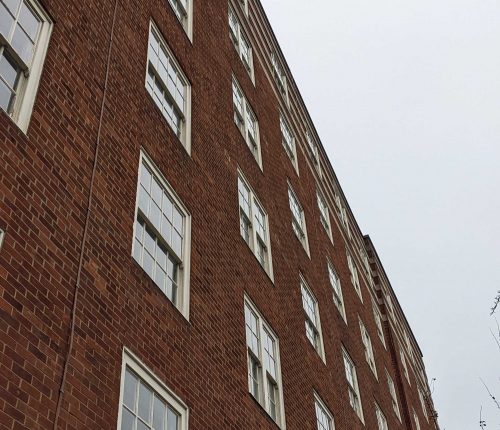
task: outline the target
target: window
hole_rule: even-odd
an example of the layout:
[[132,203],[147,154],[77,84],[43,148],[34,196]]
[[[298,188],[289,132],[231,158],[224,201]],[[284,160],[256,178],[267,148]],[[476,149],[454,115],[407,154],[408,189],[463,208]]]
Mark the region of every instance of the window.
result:
[[280,114],[280,125],[282,136],[282,142],[286,152],[292,163],[292,164],[297,172],[298,170],[297,156],[296,152],[295,137],[289,124],[286,120],[282,114]]
[[292,226],[293,230],[298,238],[302,244],[307,254],[309,255],[309,251],[307,234],[305,221],[305,217],[304,212],[294,192],[289,184],[288,188],[289,202],[290,207],[292,215]]
[[413,347],[412,347],[410,339],[405,329],[404,331],[404,335],[407,351],[411,361],[415,366],[415,359]]
[[232,7],[229,4],[229,24],[230,34],[231,40],[243,63],[253,82],[254,79],[253,66],[253,61],[252,48],[248,38],[244,32],[236,14]]
[[232,83],[234,115],[234,121],[242,134],[248,146],[260,167],[262,168],[260,144],[258,123],[256,117],[251,108],[234,76]]
[[365,325],[359,317],[359,322],[361,334],[362,341],[364,349],[365,355],[366,360],[370,368],[377,378],[377,373],[372,344],[371,339]]
[[146,88],[174,133],[180,140],[189,154],[190,152],[190,120],[191,88],[188,81],[161,35],[155,25],[151,23],[150,27],[147,70],[146,79]]
[[188,37],[192,42],[192,0],[168,0],[168,2],[172,8],[177,18],[188,36]]
[[352,407],[360,419],[364,422],[362,408],[357,378],[356,371],[353,361],[345,350],[343,350],[343,356],[346,374],[348,385],[348,391],[349,395],[350,403]]
[[418,389],[419,397],[422,409],[424,416],[428,422],[428,417],[426,405],[425,397],[423,392],[421,388]]
[[386,369],[386,374],[388,383],[389,391],[391,396],[392,402],[392,406],[395,413],[399,420],[401,421],[401,417],[398,402],[394,383]]
[[318,188],[317,193],[317,198],[318,206],[320,213],[320,220],[327,233],[331,240],[332,240],[332,235],[330,221],[329,211],[328,206],[324,197]]
[[347,255],[348,265],[350,273],[351,282],[355,289],[358,295],[362,302],[362,296],[358,273],[357,268],[350,254],[348,253]]
[[415,426],[416,430],[420,430],[419,418],[418,417],[415,410],[413,408],[413,416],[415,424]]
[[36,0],[9,0],[0,2],[0,108],[8,114],[22,131],[26,133],[31,115],[52,28],[52,23],[45,12]]
[[306,336],[312,345],[316,350],[322,359],[325,360],[321,330],[318,305],[317,301],[301,275],[300,283],[303,307],[305,314],[305,324]]
[[150,429],[187,430],[188,426],[188,407],[174,394],[148,369],[126,350],[123,357],[123,365],[121,383],[120,406],[118,421],[118,428],[122,430],[130,430],[137,429],[146,430]]
[[324,403],[316,393],[314,393],[315,403],[315,407],[317,426],[317,430],[334,430],[334,421],[332,415]]
[[389,313],[394,319],[394,308],[392,300],[388,292],[385,297],[386,297],[386,302],[389,312]]
[[136,209],[136,217],[132,253],[134,258],[161,290],[184,315],[188,319],[189,289],[190,229],[191,219],[187,210],[158,170],[144,153],[141,153],[140,162]]
[[260,264],[272,279],[272,270],[270,246],[269,234],[268,217],[259,201],[243,176],[239,172],[238,179],[239,211],[240,221],[240,231],[241,235],[257,258]]
[[239,0],[239,2],[245,14],[248,16],[249,12],[248,6],[249,0]]
[[377,403],[375,403],[375,409],[378,426],[378,430],[388,430],[388,426],[386,418],[382,411]]
[[381,315],[377,305],[374,303],[372,303],[373,310],[377,331],[378,336],[382,343],[384,347],[385,349],[386,347],[385,338],[383,330]]
[[347,324],[345,309],[344,305],[342,292],[340,280],[335,270],[334,269],[332,264],[328,261],[327,265],[328,267],[329,278],[332,289],[333,295],[333,299],[336,306],[342,317]]
[[245,297],[245,314],[248,372],[248,379],[249,391],[252,395],[263,407],[275,422],[281,427],[284,423],[284,408],[279,353],[279,345],[278,340],[270,327],[266,322],[253,304]]
[[288,102],[289,104],[288,94],[287,81],[283,66],[282,66],[280,61],[275,53],[271,54],[271,58],[273,73],[278,89],[279,93],[281,94],[285,101],[288,106]]
[[407,366],[406,360],[405,356],[404,351],[401,345],[399,346],[400,352],[400,357],[403,369],[403,372],[409,384],[410,384],[410,379]]
[[320,167],[319,158],[318,148],[316,143],[313,137],[311,132],[308,131],[306,137],[308,145],[310,155],[316,167],[319,174],[321,175],[321,171]]

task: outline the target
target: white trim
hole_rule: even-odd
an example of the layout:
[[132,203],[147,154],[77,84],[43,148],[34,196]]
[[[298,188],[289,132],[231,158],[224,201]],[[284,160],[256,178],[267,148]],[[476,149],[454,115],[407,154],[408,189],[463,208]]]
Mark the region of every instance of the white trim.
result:
[[[344,347],[343,344],[341,347],[342,351],[345,371],[346,379],[348,387],[348,396],[349,394],[349,390],[353,390],[357,397],[359,406],[359,411],[357,411],[355,407],[351,404],[351,406],[363,424],[364,424],[364,417],[363,410],[362,401],[360,393],[356,367],[350,355]],[[354,386],[351,385],[347,377],[346,360],[352,368],[352,376],[354,380]]]
[[4,230],[0,228],[0,250],[2,249],[4,242],[5,236],[5,232]]
[[[309,286],[302,273],[299,272],[301,292],[301,300],[303,304],[302,287],[309,293],[314,302],[314,307],[315,317],[317,322],[314,326],[317,332],[318,338],[318,346],[314,348],[326,366],[326,356],[324,346],[322,331],[320,316],[319,306],[318,301],[316,297]],[[305,315],[306,321],[309,320],[309,317],[303,305],[303,310]],[[312,342],[306,337],[309,344]]]
[[[297,140],[294,132],[285,114],[280,109],[280,130],[282,138],[282,145],[296,172],[298,176],[299,174],[298,160],[297,153]],[[285,135],[283,128],[288,132],[291,141],[290,145],[286,142]]]
[[[333,237],[331,227],[330,212],[328,204],[322,192],[318,186],[317,188],[317,200],[318,208],[320,212],[320,221],[326,232],[333,245]],[[321,205],[323,205],[326,211],[324,215],[322,210]],[[325,220],[326,226],[323,223],[323,219]]]
[[[333,301],[335,306],[339,312],[346,325],[348,325],[347,320],[344,300],[343,297],[342,286],[340,278],[331,261],[327,256],[327,268],[329,280],[331,284],[331,272],[335,278],[339,288],[339,293],[337,294],[333,285],[331,285]],[[341,310],[338,305],[336,297],[334,297],[338,295],[338,299],[341,303]]]
[[372,372],[378,381],[378,376],[376,366],[372,342],[371,343],[371,338],[366,327],[358,313],[358,317],[361,335],[362,342],[365,350],[365,358]]
[[[244,67],[247,71],[254,86],[255,86],[254,59],[254,53],[253,46],[251,42],[247,32],[244,28],[235,9],[229,1],[228,4],[228,9],[229,31],[230,38],[233,45],[239,57],[242,62]],[[242,40],[243,40],[247,43],[249,50],[249,62],[248,67],[244,59],[243,52],[241,48]],[[235,36],[237,40],[234,39],[232,35],[231,22],[231,14],[233,15],[236,21],[237,27],[236,32],[238,33]]]
[[[311,258],[310,253],[305,215],[303,207],[298,198],[297,195],[293,189],[291,184],[289,180],[287,180],[288,188],[288,193],[290,210],[292,218],[292,229],[294,233],[301,243],[305,251],[309,258]],[[292,196],[300,211],[301,223],[299,227],[303,236],[299,238],[299,234],[294,227],[296,220],[291,207],[291,198]]]
[[331,412],[319,395],[314,389],[313,393],[315,404],[316,428],[318,419],[316,411],[316,403],[318,404],[329,420],[329,429],[327,430],[335,430],[335,426],[333,414]]
[[392,401],[392,407],[395,414],[400,422],[402,422],[402,420],[396,390],[393,378],[390,375],[386,367],[385,369],[389,391]]

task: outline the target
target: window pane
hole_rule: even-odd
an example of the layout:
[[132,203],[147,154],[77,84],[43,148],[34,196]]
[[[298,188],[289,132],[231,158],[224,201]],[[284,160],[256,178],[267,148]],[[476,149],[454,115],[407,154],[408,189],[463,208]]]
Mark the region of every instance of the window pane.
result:
[[25,63],[29,65],[31,58],[34,44],[22,28],[18,25],[15,30],[13,38],[11,43],[12,47]]
[[141,382],[139,389],[139,397],[138,412],[138,416],[142,419],[147,423],[150,423],[151,417],[152,397],[152,393],[150,389]]
[[131,412],[124,407],[122,409],[122,415],[121,430],[132,430],[134,429],[135,417]]
[[10,113],[10,108],[13,98],[13,94],[7,86],[0,79],[0,108],[1,108],[8,113]]
[[19,23],[23,28],[32,41],[35,41],[40,23],[40,21],[36,15],[35,15],[31,9],[29,9],[25,2],[23,2],[20,13],[19,18]]
[[167,430],[177,430],[178,428],[179,417],[178,416],[171,408],[168,408],[167,413]]
[[131,410],[135,412],[136,410],[136,402],[137,384],[138,382],[136,377],[127,369],[125,376],[124,388],[123,399],[123,403]]
[[164,430],[165,426],[166,410],[166,406],[164,402],[156,396],[154,397],[153,416],[153,430]]
[[4,5],[0,2],[0,34],[1,32],[4,36],[7,40],[14,22],[14,18],[11,15],[6,9]]
[[17,66],[9,57],[5,56],[5,51],[0,57],[0,76],[11,89],[15,90],[17,85],[18,79],[20,74],[20,70]]

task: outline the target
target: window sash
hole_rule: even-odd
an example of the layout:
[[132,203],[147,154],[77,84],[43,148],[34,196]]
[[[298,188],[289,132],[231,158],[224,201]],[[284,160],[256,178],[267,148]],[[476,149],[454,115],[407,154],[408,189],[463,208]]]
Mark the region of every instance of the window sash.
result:
[[284,118],[282,114],[280,114],[280,127],[282,135],[282,142],[286,152],[289,158],[291,159],[292,163],[295,163],[296,157],[295,137],[288,123]]
[[244,32],[242,28],[241,24],[235,12],[231,6],[229,6],[228,18],[229,22],[230,33],[231,39],[236,50],[245,67],[252,78],[253,70],[253,57],[252,48],[248,38]]
[[316,416],[317,430],[333,430],[333,422],[331,415],[321,403],[315,398],[315,408]]
[[233,77],[232,85],[233,97],[234,117],[234,121],[244,138],[247,145],[260,166],[259,133],[259,128],[257,119],[234,76]]

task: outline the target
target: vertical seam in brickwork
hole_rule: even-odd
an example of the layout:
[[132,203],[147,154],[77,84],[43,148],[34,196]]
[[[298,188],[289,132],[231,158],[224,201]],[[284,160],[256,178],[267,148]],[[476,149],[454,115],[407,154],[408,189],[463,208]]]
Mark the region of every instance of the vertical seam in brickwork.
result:
[[103,93],[102,97],[94,157],[88,197],[87,209],[83,235],[81,245],[75,290],[70,318],[70,331],[68,335],[67,345],[67,350],[64,363],[54,420],[53,429],[56,430],[60,414],[63,399],[67,373],[69,365],[69,361],[73,347],[75,323],[76,319],[75,317],[77,306],[84,255],[85,247],[87,236],[91,210],[93,189],[97,167],[97,163],[101,138],[101,132],[107,92],[111,56],[116,18],[118,6],[118,0],[115,0],[107,57]]

